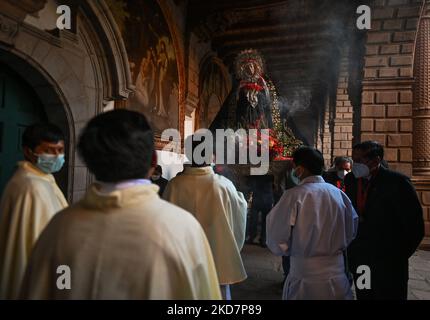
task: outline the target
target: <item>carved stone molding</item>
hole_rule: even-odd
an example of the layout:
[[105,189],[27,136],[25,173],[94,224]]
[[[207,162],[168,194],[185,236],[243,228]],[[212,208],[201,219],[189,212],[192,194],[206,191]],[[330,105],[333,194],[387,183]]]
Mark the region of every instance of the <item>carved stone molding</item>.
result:
[[2,0],[0,3],[0,12],[16,19],[19,21],[23,21],[27,14],[33,14],[41,10],[45,7],[47,0]]
[[14,44],[14,40],[18,32],[19,28],[18,23],[14,20],[5,16],[0,14],[0,42],[3,42],[9,45],[13,45]]
[[413,125],[414,129],[413,136],[413,174],[419,176],[430,176],[430,145],[428,142],[430,138],[430,16],[422,16],[420,20],[419,28],[416,45],[414,73],[415,78],[414,93],[413,116]]

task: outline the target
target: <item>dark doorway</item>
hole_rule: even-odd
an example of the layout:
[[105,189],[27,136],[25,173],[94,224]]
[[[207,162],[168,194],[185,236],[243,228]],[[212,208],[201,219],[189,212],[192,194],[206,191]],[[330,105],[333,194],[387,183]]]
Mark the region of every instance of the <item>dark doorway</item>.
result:
[[6,183],[14,172],[17,162],[23,160],[21,141],[22,134],[26,127],[34,123],[47,121],[47,116],[39,99],[32,88],[18,75],[12,70],[5,65],[0,63],[0,193],[2,193]]

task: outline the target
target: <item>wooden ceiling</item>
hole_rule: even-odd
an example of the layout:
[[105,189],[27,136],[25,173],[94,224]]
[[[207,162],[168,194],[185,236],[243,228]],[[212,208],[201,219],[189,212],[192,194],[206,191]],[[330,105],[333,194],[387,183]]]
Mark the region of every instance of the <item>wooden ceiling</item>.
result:
[[[356,16],[356,8],[367,0],[218,0],[214,1],[198,0],[188,0],[187,27],[199,36],[202,41],[210,41],[213,48],[226,65],[231,66],[235,57],[241,50],[253,48],[261,51],[266,63],[266,73],[273,80],[281,96],[285,98],[286,106],[283,110],[289,114],[297,126],[314,128],[307,133],[303,133],[307,140],[311,139],[324,106],[328,86],[335,85],[341,54],[344,48],[354,40]],[[295,111],[291,115],[292,105]]]
[[333,60],[337,60],[340,48],[347,41],[350,32],[355,23],[354,17],[356,8],[355,1],[335,0],[219,0],[215,1],[189,0],[187,21],[189,29],[199,34],[202,40],[211,41],[213,48],[227,65],[231,64],[238,52],[242,50],[251,48],[258,49],[266,60],[267,72],[282,93],[285,85],[291,86],[299,77],[310,85],[316,78],[320,79],[321,73],[333,64]]

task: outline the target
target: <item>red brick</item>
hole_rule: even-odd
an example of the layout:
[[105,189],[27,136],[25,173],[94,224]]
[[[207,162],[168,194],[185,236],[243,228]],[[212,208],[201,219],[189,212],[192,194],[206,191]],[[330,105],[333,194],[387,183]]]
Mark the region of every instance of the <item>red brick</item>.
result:
[[365,91],[364,93],[363,91],[362,97],[362,101],[364,104],[367,103],[374,103],[374,92]]
[[376,78],[377,76],[377,69],[372,69],[366,68],[364,73],[364,77],[367,78]]
[[364,105],[366,106],[362,106],[362,117],[365,118],[384,118],[385,116],[385,106],[368,106]]
[[382,29],[382,21],[374,20],[372,20],[371,23],[371,30],[373,31],[377,31]]
[[412,134],[390,134],[392,135],[388,135],[387,139],[388,143],[388,146],[393,147],[411,147],[412,145]]
[[391,164],[390,162],[390,167],[391,169],[402,173],[409,177],[413,176],[412,175],[412,166],[411,164],[401,163],[397,163]]
[[382,134],[370,134],[364,133],[366,134],[361,134],[361,141],[368,141],[368,140],[380,142],[379,143],[384,146],[386,145],[386,135]]
[[346,133],[352,133],[353,131],[353,130],[352,126],[341,126],[341,132]]
[[387,32],[369,32],[368,34],[367,43],[371,43],[369,44],[376,43],[389,43],[391,39],[391,33]]
[[394,161],[394,162],[398,161],[398,149],[389,148],[385,148],[384,153],[384,159],[387,161]]
[[423,191],[422,194],[422,204],[428,206],[430,205],[430,192],[428,191]]
[[400,161],[405,162],[412,162],[412,150],[410,149],[400,149]]
[[428,236],[430,235],[430,224],[429,222],[425,222],[424,225],[425,231],[425,235]]
[[412,92],[402,91],[400,94],[400,103],[412,103],[413,101],[413,94]]
[[352,119],[353,117],[352,113],[344,113],[343,115],[343,119]]
[[392,18],[394,15],[394,9],[392,8],[384,8],[380,9],[376,9],[374,10],[372,15],[374,19],[381,19]]
[[405,32],[395,32],[393,39],[394,42],[413,42],[415,39],[415,31],[407,31]]
[[397,17],[403,18],[404,17],[419,17],[420,11],[421,8],[418,6],[414,7],[410,7],[400,8],[398,10]]
[[390,63],[391,66],[399,66],[412,65],[412,57],[410,56],[401,56],[397,57],[392,57]]
[[361,131],[368,132],[373,132],[374,130],[374,120],[372,119],[362,119],[361,122]]
[[401,30],[403,25],[403,20],[397,20],[393,19],[395,20],[388,20],[384,21],[383,28],[385,30]]
[[413,124],[412,119],[401,119],[400,122],[400,131],[403,132],[412,132],[413,130]]
[[388,64],[388,59],[385,57],[377,56],[379,57],[366,57],[365,60],[365,66],[368,67],[387,66]]
[[390,117],[411,117],[412,115],[412,106],[410,105],[406,106],[388,106],[387,109],[387,116]]
[[414,18],[412,19],[408,19],[406,25],[406,29],[409,30],[416,30],[418,25],[418,19]]
[[404,5],[409,3],[409,0],[389,0],[388,3],[389,6]]
[[398,93],[397,91],[385,91],[383,92],[377,92],[376,97],[376,103],[397,103]]
[[410,68],[400,68],[400,76],[403,77],[413,77],[413,71],[412,67],[408,67]]
[[344,133],[335,133],[334,135],[334,139],[338,141],[343,140],[348,140],[348,135]]
[[345,149],[349,149],[352,148],[352,142],[350,141],[341,141],[341,148]]
[[383,78],[394,77],[398,77],[399,72],[398,74],[399,69],[397,68],[384,68],[379,70],[379,77]]
[[397,132],[398,130],[398,120],[392,119],[383,119],[379,120],[375,120],[375,131],[380,132]]
[[395,54],[400,52],[400,45],[383,45],[382,47],[381,45],[380,53],[383,54]]
[[412,44],[403,44],[402,46],[401,53],[413,53],[414,45]]
[[377,55],[379,50],[379,46],[377,45],[367,45],[366,48],[366,55]]

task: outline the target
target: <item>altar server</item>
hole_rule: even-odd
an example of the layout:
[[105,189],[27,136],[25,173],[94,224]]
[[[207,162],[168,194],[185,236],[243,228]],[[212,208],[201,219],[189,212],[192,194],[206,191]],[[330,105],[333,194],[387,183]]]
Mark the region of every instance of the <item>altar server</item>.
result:
[[321,176],[324,164],[323,155],[317,150],[310,147],[302,147],[294,152],[293,157],[295,175],[300,181],[299,185],[286,191],[280,200],[267,217],[267,244],[273,253],[280,255],[289,255],[291,259],[291,267],[284,286],[283,299],[290,300],[296,300],[300,299],[313,300],[352,299],[351,286],[347,276],[343,256],[343,252],[355,237],[357,231],[358,217],[348,197],[341,190],[330,184],[324,182]]
[[60,129],[51,124],[36,124],[25,129],[22,138],[22,144],[25,161],[19,162],[14,174],[6,186],[0,202],[0,299],[17,299],[20,287],[31,251],[40,234],[55,213],[65,208],[68,204],[63,194],[57,185],[55,179],[52,174],[60,170],[64,163],[64,136]]
[[221,299],[217,275],[209,245],[203,230],[196,219],[189,213],[161,199],[158,194],[159,187],[149,180],[156,165],[153,134],[144,116],[136,112],[124,110],[116,110],[102,114],[91,120],[83,132],[78,145],[79,153],[97,181],[89,189],[82,201],[57,214],[42,234],[33,252],[24,281],[21,297],[27,299]]

